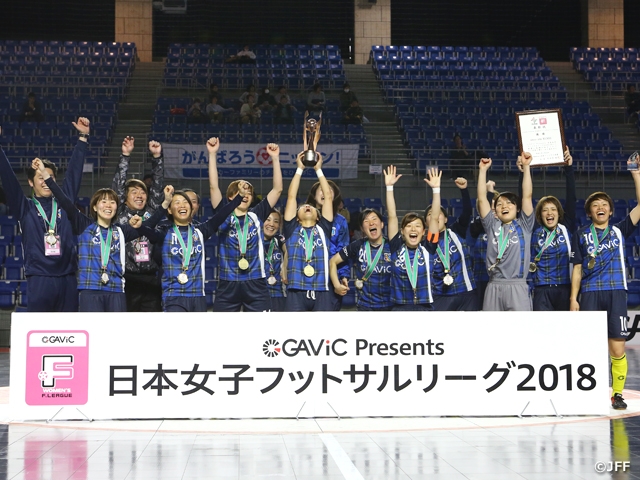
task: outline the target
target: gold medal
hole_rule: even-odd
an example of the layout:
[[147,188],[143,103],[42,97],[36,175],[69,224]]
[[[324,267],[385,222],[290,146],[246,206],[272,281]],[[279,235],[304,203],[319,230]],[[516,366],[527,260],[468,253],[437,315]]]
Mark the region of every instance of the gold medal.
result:
[[588,263],[588,267],[589,269],[593,269],[595,266],[595,256],[592,255]]
[[57,239],[53,231],[48,231],[50,232],[46,235],[45,240],[47,243],[48,244],[52,246],[56,245],[57,241]]
[[453,281],[453,277],[448,273],[444,276],[443,280],[444,284],[448,286],[452,285]]
[[248,269],[249,267],[249,263],[247,259],[243,257],[239,260],[238,265],[238,267],[243,271]]
[[182,285],[186,284],[188,281],[188,276],[185,274],[187,273],[181,272],[177,277],[178,282]]
[[364,286],[364,281],[361,279],[356,279],[355,281],[355,285],[357,289],[362,290]]
[[269,285],[275,285],[277,282],[276,278],[272,275],[270,275],[267,281]]
[[535,262],[530,262],[529,268],[529,272],[531,273],[535,273],[537,270],[537,263]]
[[312,277],[315,273],[314,267],[309,264],[307,264],[304,268],[303,273],[304,271],[304,275],[308,277]]
[[103,285],[106,285],[109,281],[109,277],[107,273],[105,272],[103,272],[101,276],[101,281]]

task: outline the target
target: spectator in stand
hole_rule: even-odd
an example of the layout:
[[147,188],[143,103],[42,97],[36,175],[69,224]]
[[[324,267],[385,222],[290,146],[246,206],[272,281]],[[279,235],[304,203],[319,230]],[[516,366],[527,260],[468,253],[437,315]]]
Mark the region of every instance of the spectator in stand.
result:
[[257,104],[261,111],[265,111],[266,112],[274,110],[277,105],[277,103],[273,95],[271,95],[268,87],[262,88],[262,93],[258,97]]
[[44,121],[44,117],[41,106],[36,97],[35,93],[30,92],[23,106],[21,115],[20,122],[40,122]]
[[201,100],[198,98],[196,98],[190,108],[187,114],[187,123],[193,124],[202,123],[209,123],[209,118],[203,111],[201,105]]
[[636,85],[632,84],[627,85],[627,90],[624,95],[625,103],[627,107],[627,114],[629,115],[636,114],[637,116],[640,109],[640,92],[636,92]]
[[254,52],[250,50],[250,45],[245,45],[243,49],[235,55],[232,56],[225,60],[225,63],[256,63],[256,56]]
[[227,117],[232,111],[233,113],[233,108],[225,108],[218,104],[218,97],[212,96],[210,102],[206,108],[206,113],[212,124],[213,123],[224,123],[226,115]]
[[281,98],[283,96],[287,98],[287,102],[291,104],[291,99],[287,92],[287,87],[285,86],[280,86],[278,90],[278,93],[274,96],[275,100],[279,105]]
[[260,118],[261,112],[255,103],[255,96],[251,94],[247,96],[247,101],[242,106],[240,112],[240,119],[241,123],[246,124],[254,124],[258,123]]
[[340,105],[340,109],[343,113],[350,108],[354,100],[358,101],[356,94],[352,91],[351,91],[349,83],[345,82],[343,86],[343,91],[339,94]]
[[325,95],[322,89],[322,84],[316,83],[313,87],[307,98],[307,109],[311,112],[315,111],[318,112],[325,112]]
[[253,84],[249,84],[239,98],[239,101],[243,104],[247,102],[247,98],[249,95],[253,95],[256,100],[258,95],[255,87]]
[[297,111],[294,106],[289,103],[288,99],[288,95],[282,95],[277,106],[275,110],[274,117],[274,124],[294,124],[293,113]]
[[[78,296],[76,274],[78,264],[76,250],[77,240],[72,230],[72,226],[64,210],[59,209],[51,191],[40,174],[29,168],[27,174],[29,185],[33,190],[33,198],[27,198],[4,152],[0,148],[0,178],[6,192],[11,212],[19,221],[21,226],[28,300],[28,312],[74,312],[78,310]],[[73,125],[79,133],[79,138],[67,167],[62,189],[69,198],[76,198],[79,192],[90,129],[88,119],[81,117]],[[42,160],[50,176],[55,177],[57,168],[52,162]]]
[[449,178],[454,179],[458,177],[468,178],[466,179],[474,178],[475,154],[473,153],[469,153],[464,145],[461,137],[459,134],[455,134],[453,140],[454,144],[452,149],[450,151],[450,165],[451,169]]
[[215,98],[216,96],[218,105],[225,107],[223,96],[219,91],[219,88],[217,84],[211,84],[209,88],[209,102],[214,96]]
[[8,215],[8,208],[6,204],[6,198],[3,187],[0,187],[0,215]]
[[343,123],[348,124],[354,124],[361,125],[363,120],[364,113],[357,100],[353,100],[350,107],[344,112]]

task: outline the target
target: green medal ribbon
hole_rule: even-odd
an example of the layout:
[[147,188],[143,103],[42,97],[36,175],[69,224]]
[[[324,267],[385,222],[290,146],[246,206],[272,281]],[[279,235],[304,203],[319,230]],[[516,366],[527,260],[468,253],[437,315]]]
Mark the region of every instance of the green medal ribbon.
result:
[[595,227],[592,222],[590,229],[593,239],[594,246],[594,250],[593,252],[590,256],[595,259],[595,258],[598,254],[598,249],[601,241],[608,235],[610,227],[608,225],[604,232],[602,239],[598,238],[597,233]]
[[183,271],[186,271],[188,269],[192,251],[193,244],[192,231],[191,225],[188,225],[188,230],[187,228],[188,239],[186,247],[179,228],[174,223],[173,227],[177,237],[183,253]]
[[310,263],[312,258],[314,247],[314,235],[315,231],[314,228],[311,229],[310,236],[308,236],[306,230],[302,227],[303,238],[304,236],[305,259],[307,263]]
[[102,270],[106,272],[107,265],[110,257],[110,253],[112,240],[112,229],[110,226],[108,229],[106,243],[101,232],[101,228],[102,227],[98,226],[98,232],[100,240],[101,260]]
[[374,271],[382,255],[384,248],[384,240],[383,238],[380,246],[378,251],[372,261],[371,252],[370,243],[368,240],[365,244],[365,258],[367,265],[367,267],[363,276],[362,279],[364,281],[368,280]]
[[239,247],[241,256],[244,257],[246,253],[247,247],[248,234],[249,224],[249,217],[245,215],[245,221],[243,226],[241,229],[239,221],[235,213],[233,213],[232,216],[235,224],[238,237]]
[[[508,235],[503,234],[504,230],[504,226],[501,226],[498,242],[498,254],[496,263],[500,262],[509,244],[510,239]],[[509,233],[511,230],[512,226],[509,227]]]
[[273,275],[274,273],[273,265],[272,264],[272,260],[274,248],[276,243],[275,238],[271,238],[270,244],[267,256],[267,261],[269,265],[270,269],[270,274]]
[[405,246],[404,258],[405,266],[409,280],[414,292],[414,298],[416,294],[417,284],[418,270],[419,250],[420,246],[416,250],[413,261],[413,265],[411,262],[408,251],[409,249]]
[[449,248],[450,244],[448,232],[446,228],[444,231],[444,240],[445,254],[441,251],[439,244],[436,251],[442,263],[446,274],[450,269],[450,253]]
[[535,262],[539,262],[543,253],[553,241],[557,233],[557,226],[553,231],[549,231],[546,227],[543,227],[546,232],[547,232],[547,236],[543,245],[540,251],[536,256],[534,260]]
[[53,198],[52,203],[52,214],[50,219],[47,219],[46,214],[39,201],[33,196],[32,200],[41,216],[45,222],[45,225],[48,226],[48,233],[55,233],[55,228],[58,210],[56,198]]

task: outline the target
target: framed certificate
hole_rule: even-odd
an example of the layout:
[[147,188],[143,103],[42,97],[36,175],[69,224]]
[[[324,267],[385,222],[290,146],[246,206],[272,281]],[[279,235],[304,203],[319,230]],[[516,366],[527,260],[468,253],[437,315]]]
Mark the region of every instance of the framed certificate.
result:
[[516,121],[519,143],[521,152],[530,152],[533,158],[530,167],[564,164],[565,138],[561,110],[557,109],[516,112]]

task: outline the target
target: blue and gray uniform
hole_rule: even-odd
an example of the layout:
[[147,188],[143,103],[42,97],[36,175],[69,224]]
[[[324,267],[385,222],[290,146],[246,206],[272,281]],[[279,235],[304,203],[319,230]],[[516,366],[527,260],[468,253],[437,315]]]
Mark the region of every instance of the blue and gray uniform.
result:
[[[520,211],[516,219],[507,224],[503,224],[496,216],[493,209],[481,220],[488,237],[486,263],[490,278],[485,294],[483,309],[487,311],[531,310],[531,302],[526,278],[528,273],[531,253],[531,234],[535,221],[534,214],[527,215]],[[501,261],[497,262],[499,250],[498,242],[501,234],[508,242]]]
[[[48,178],[46,183],[63,210],[67,213],[73,232],[77,236],[78,252],[78,269],[79,311],[84,312],[103,312],[126,311],[125,284],[124,276],[125,270],[125,243],[139,237],[145,233],[151,233],[154,226],[165,214],[160,211],[148,220],[144,225],[137,229],[129,225],[115,226],[111,229],[112,235],[108,261],[104,271],[102,266],[101,251],[101,244],[109,242],[108,236],[110,229],[99,226],[96,221],[78,211],[74,204],[56,183],[53,178]],[[106,273],[108,277],[108,282],[103,284],[101,276]]]
[[[0,148],[0,176],[10,210],[18,219],[22,236],[28,299],[28,311],[40,312],[77,311],[78,306],[77,283],[76,279],[77,263],[76,249],[77,241],[66,213],[59,209],[55,221],[55,235],[59,237],[58,245],[60,249],[59,255],[45,255],[45,234],[49,231],[48,222],[52,213],[52,197],[41,197],[37,198],[48,219],[42,217],[32,199],[26,197],[4,152]],[[86,142],[79,140],[73,151],[62,187],[68,198],[75,199],[79,191],[87,146]]]
[[[266,197],[257,206],[249,210],[246,215],[237,216],[233,213],[229,215],[218,229],[219,243],[219,280],[213,308],[214,311],[264,311],[271,309],[271,303],[266,280],[265,263],[265,254],[263,242],[263,222],[269,217],[272,207]],[[247,228],[246,250],[244,255],[241,254],[238,227],[244,231],[245,222],[249,222]],[[239,269],[239,263],[243,257],[248,263],[248,269]]]
[[284,256],[285,240],[283,236],[277,234],[269,240],[265,238],[263,246],[265,254],[265,260],[264,267],[268,278],[272,277],[276,280],[274,285],[268,284],[267,288],[271,299],[272,307],[272,311],[284,311],[286,298],[284,294],[281,274],[282,270]]
[[476,311],[478,307],[476,288],[473,270],[472,255],[466,243],[466,232],[469,226],[472,213],[472,207],[468,189],[461,189],[463,212],[446,230],[449,243],[449,274],[454,282],[450,285],[446,285],[444,279],[446,275],[443,262],[437,252],[438,247],[444,256],[445,248],[445,232],[440,232],[437,246],[427,242],[426,246],[431,255],[431,261],[432,289],[434,297],[434,311]]
[[[571,281],[572,264],[570,259],[572,255],[571,234],[576,230],[576,193],[574,172],[572,166],[565,166],[565,171],[567,195],[563,223],[556,226],[554,238],[548,246],[544,248],[545,242],[553,232],[548,231],[544,226],[538,225],[532,234],[531,247],[531,260],[536,263],[535,271],[529,275],[535,287],[533,302],[533,311],[568,311],[570,307]],[[534,260],[540,255],[539,261]]]
[[[350,240],[349,229],[348,223],[345,217],[340,214],[335,214],[332,226],[330,245],[330,258],[331,258],[349,244]],[[349,279],[351,274],[350,271],[350,265],[348,262],[338,267],[338,275],[339,279],[345,278]],[[331,288],[331,292],[333,303],[333,311],[339,311],[342,304],[342,296],[337,295]]]
[[[332,295],[329,289],[330,236],[333,223],[321,216],[318,222],[314,227],[302,227],[297,217],[284,222],[284,233],[288,255],[287,276],[288,282],[286,307],[287,311],[326,311],[332,309]],[[308,238],[313,240],[310,262],[306,262],[305,245],[305,233]],[[314,273],[311,277],[304,275],[304,268],[308,265],[313,266]]]
[[631,235],[636,228],[629,215],[624,220],[617,224],[604,229],[595,228],[599,244],[594,261],[594,267],[589,269],[589,263],[595,250],[594,239],[592,235],[590,225],[578,229],[573,237],[572,248],[573,257],[571,263],[582,265],[582,276],[580,290],[580,309],[585,311],[604,310],[608,312],[608,330],[609,338],[626,338],[629,334],[626,323],[627,317],[627,272],[625,264],[625,238]]
[[[363,288],[358,293],[357,309],[360,311],[364,310],[368,311],[375,310],[389,310],[392,305],[391,298],[391,252],[388,240],[385,239],[383,247],[370,245],[370,260],[374,260],[380,248],[384,248],[375,268],[367,280],[363,280]],[[357,273],[357,279],[362,280],[369,267],[366,250],[366,246],[370,242],[366,239],[359,239],[340,250],[339,255],[343,262],[353,262]]]
[[189,242],[188,232],[190,229],[192,244],[191,255],[188,267],[186,271],[187,280],[183,285],[178,281],[178,277],[183,271],[183,254],[180,242],[175,232],[173,223],[158,226],[154,232],[150,233],[149,238],[156,246],[156,256],[161,255],[160,259],[156,258],[157,263],[161,264],[161,276],[163,299],[163,307],[165,311],[206,311],[206,305],[204,287],[205,278],[204,273],[204,242],[215,233],[218,228],[232,211],[241,203],[242,198],[238,196],[219,210],[216,215],[204,223],[193,223],[188,226],[182,226],[178,227],[183,242],[186,247]]
[[[430,258],[429,253],[422,243],[415,249],[407,248],[400,232],[390,241],[391,263],[391,298],[393,309],[428,310],[432,309],[433,298],[431,285]],[[408,276],[405,257],[407,252],[410,265],[417,261],[417,279],[415,293]],[[417,254],[419,259],[414,260]]]

